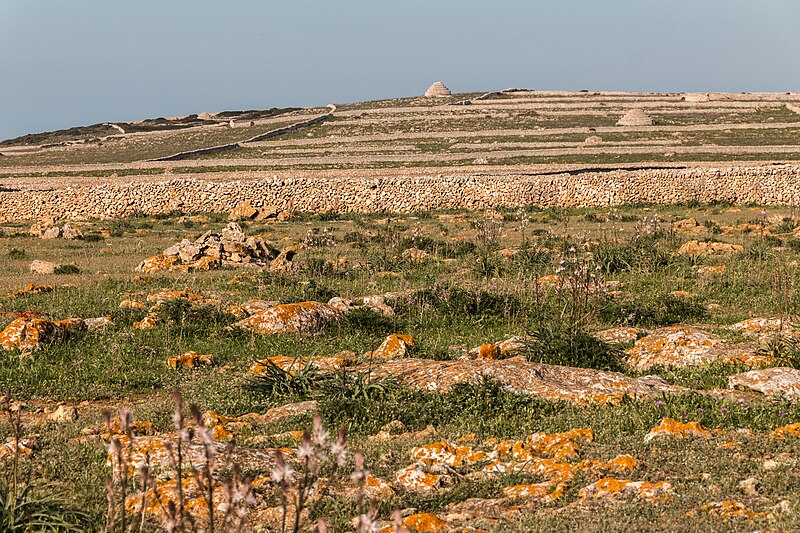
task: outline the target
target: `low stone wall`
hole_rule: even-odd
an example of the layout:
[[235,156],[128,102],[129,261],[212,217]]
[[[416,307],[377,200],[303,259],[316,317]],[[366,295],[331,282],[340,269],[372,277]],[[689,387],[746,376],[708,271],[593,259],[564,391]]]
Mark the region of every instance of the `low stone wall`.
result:
[[783,205],[800,205],[800,166],[782,165],[757,167],[661,169],[553,174],[549,175],[473,175],[386,177],[367,178],[342,176],[333,178],[281,178],[275,177],[220,181],[193,178],[45,190],[0,191],[0,222],[31,220],[44,217],[67,220],[124,216],[136,212],[151,214],[165,213],[177,209],[184,211],[226,212],[245,200],[256,206],[272,205],[297,211],[326,212],[410,212],[441,209],[483,209],[491,207],[515,207],[525,205],[575,207],[594,207],[646,203],[659,204],[724,201],[738,204]]

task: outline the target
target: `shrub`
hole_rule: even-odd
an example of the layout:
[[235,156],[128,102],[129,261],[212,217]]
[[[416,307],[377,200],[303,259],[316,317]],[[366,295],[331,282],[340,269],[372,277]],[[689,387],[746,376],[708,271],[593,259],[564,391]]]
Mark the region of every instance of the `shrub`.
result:
[[526,357],[530,360],[543,363],[611,371],[623,371],[621,361],[622,357],[619,349],[598,339],[581,329],[564,325],[556,322],[542,323],[528,333],[530,339],[528,343]]
[[80,273],[80,268],[73,264],[64,264],[58,266],[54,269],[53,273],[59,275],[69,275],[76,274]]
[[338,324],[340,328],[346,328],[352,330],[360,331],[372,337],[382,337],[393,332],[396,326],[395,320],[391,318],[366,308],[358,308],[348,312],[343,319]]
[[10,259],[16,259],[14,260],[22,259],[26,257],[27,257],[27,253],[23,250],[17,248],[13,248],[9,250],[8,254],[7,254]]
[[458,286],[441,285],[415,293],[408,302],[401,302],[396,309],[401,314],[410,310],[406,306],[431,309],[445,316],[473,316],[496,315],[506,316],[519,314],[521,306],[518,300],[512,296],[492,294],[484,290],[468,290]]
[[89,242],[99,242],[104,240],[104,238],[101,234],[97,233],[89,233],[85,235],[84,236],[84,241]]

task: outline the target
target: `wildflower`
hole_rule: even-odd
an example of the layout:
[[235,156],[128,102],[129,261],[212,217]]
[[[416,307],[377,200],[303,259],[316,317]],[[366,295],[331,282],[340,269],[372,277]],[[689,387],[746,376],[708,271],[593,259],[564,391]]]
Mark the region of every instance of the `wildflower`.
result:
[[663,401],[659,400],[655,402],[655,406],[661,408],[659,407],[663,407],[665,405]]
[[726,407],[722,407],[721,409],[721,413],[724,415],[727,415],[729,411],[730,410]]
[[781,417],[785,417],[787,413],[788,412],[784,409],[782,407],[779,411],[778,415]]
[[369,471],[365,467],[364,462],[364,458],[363,453],[359,451],[355,455],[355,469],[351,476],[351,479],[359,484],[364,482],[369,475]]
[[322,423],[322,419],[320,415],[316,414],[313,419],[313,439],[315,444],[322,447],[326,446],[329,437],[329,433],[325,430]]

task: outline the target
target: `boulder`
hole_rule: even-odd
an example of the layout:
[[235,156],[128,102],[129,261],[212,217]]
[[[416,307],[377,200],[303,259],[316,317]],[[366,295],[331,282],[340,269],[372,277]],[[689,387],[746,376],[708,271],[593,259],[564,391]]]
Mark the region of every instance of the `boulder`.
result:
[[687,389],[669,384],[657,377],[632,378],[619,373],[530,362],[520,356],[503,360],[464,359],[445,361],[409,358],[362,365],[361,369],[392,376],[401,384],[425,390],[443,392],[449,391],[456,383],[478,383],[485,377],[497,380],[506,390],[550,400],[563,400],[580,404],[594,403],[603,404],[615,404],[626,398],[647,398],[686,391]]
[[53,274],[59,265],[51,262],[39,260],[33,260],[29,266],[30,273],[43,274]]
[[309,334],[318,333],[330,324],[340,319],[343,315],[339,310],[327,304],[312,301],[296,303],[283,304],[268,308],[236,323],[235,327],[261,334],[294,333]]
[[788,399],[795,400],[800,399],[800,370],[790,368],[781,367],[755,370],[730,376],[728,380],[730,389],[742,389],[755,391],[768,396],[781,395]]

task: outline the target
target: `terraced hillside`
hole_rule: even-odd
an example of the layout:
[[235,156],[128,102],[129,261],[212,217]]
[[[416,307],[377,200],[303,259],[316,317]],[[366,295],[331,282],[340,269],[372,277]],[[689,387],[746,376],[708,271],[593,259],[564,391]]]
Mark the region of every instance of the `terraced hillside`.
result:
[[[458,167],[464,171],[484,170],[543,169],[553,165],[609,165],[614,166],[708,162],[797,161],[800,157],[800,93],[686,94],[562,92],[509,90],[484,95],[468,94],[434,98],[406,98],[337,106],[329,120],[263,141],[247,142],[262,133],[328,112],[324,109],[273,111],[269,117],[230,114],[210,116],[203,120],[150,121],[153,129],[144,132],[141,125],[115,124],[118,129],[86,135],[82,129],[54,134],[29,137],[0,144],[0,172],[5,175],[72,176],[174,172],[264,171],[283,172],[370,169],[402,169],[406,172],[425,173],[433,169]],[[178,152],[226,144],[240,143],[235,149],[168,162],[151,161]],[[617,122],[630,110],[640,110],[652,119],[652,125],[618,126]]]

